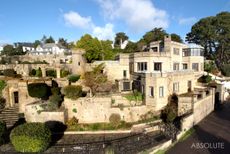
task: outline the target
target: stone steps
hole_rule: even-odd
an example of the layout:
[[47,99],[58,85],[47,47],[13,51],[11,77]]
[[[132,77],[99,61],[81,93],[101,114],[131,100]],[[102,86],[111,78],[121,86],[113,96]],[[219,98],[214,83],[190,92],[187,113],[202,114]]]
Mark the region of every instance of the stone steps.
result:
[[5,108],[0,114],[0,120],[5,121],[7,126],[7,127],[11,127],[12,126],[18,121],[18,113],[19,109],[18,106],[14,106],[14,107]]

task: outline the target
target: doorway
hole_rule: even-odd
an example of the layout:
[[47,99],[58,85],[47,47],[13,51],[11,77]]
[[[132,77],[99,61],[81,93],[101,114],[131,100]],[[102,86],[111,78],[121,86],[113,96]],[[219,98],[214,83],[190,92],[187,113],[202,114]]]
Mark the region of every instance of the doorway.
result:
[[19,96],[18,91],[16,91],[13,93],[14,99],[14,103],[17,104],[19,103]]

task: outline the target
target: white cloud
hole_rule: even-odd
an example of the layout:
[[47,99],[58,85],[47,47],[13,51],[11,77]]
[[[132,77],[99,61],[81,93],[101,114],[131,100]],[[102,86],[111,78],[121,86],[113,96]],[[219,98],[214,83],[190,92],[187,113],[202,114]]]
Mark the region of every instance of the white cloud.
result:
[[69,11],[71,12],[65,13],[63,14],[64,20],[66,25],[78,28],[87,29],[91,32],[88,33],[92,33],[92,35],[98,38],[103,40],[107,40],[108,39],[113,40],[115,35],[114,30],[113,32],[114,25],[110,23],[105,24],[105,26],[104,27],[96,26],[93,22],[91,18],[92,17],[83,17],[78,13],[73,11]]
[[114,25],[110,23],[106,24],[104,27],[94,26],[93,29],[93,35],[98,38],[102,40],[108,40],[106,39],[113,40],[115,35],[115,34],[113,30]]
[[180,25],[190,25],[196,22],[197,19],[194,17],[190,17],[188,18],[180,18],[178,22],[179,22]]
[[92,17],[82,17],[79,13],[72,11],[68,11],[70,12],[66,13],[63,15],[65,23],[66,23],[66,25],[74,27],[85,28],[91,28],[93,24],[91,18]]
[[149,30],[153,29],[155,27],[160,27],[167,28],[168,26],[168,16],[166,12],[167,11],[161,10],[159,9],[154,6],[151,0],[97,0],[99,4],[103,11],[104,16],[112,20],[116,19],[124,21],[133,31],[137,31],[137,32]]

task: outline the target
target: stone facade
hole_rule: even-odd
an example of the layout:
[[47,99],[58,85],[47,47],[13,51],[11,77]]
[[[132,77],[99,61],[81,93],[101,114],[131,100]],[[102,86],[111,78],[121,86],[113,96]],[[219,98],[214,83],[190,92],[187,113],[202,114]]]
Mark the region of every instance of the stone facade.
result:
[[[140,106],[133,106],[119,108],[119,107],[112,106],[112,98],[110,97],[94,97],[90,98],[80,98],[76,100],[73,100],[65,98],[64,103],[65,108],[68,110],[68,118],[76,117],[79,121],[79,123],[96,123],[109,122],[109,118],[111,114],[115,113],[120,115],[121,119],[127,122],[134,122],[140,120],[141,116],[142,115],[146,114],[148,111],[152,111],[152,109],[144,105]],[[121,104],[124,102],[118,102]]]

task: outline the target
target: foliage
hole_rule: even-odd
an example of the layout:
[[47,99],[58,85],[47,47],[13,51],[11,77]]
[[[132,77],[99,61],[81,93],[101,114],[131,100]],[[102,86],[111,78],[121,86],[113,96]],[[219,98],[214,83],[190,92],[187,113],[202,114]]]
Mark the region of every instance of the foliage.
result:
[[161,113],[161,117],[164,122],[171,123],[175,120],[177,116],[178,104],[178,97],[174,94],[170,96],[169,97],[169,101],[165,108],[163,109]]
[[198,80],[198,82],[204,83],[208,83],[212,81],[212,77],[208,75],[205,75],[201,76]]
[[6,126],[5,122],[1,121],[0,122],[0,145],[4,143],[4,137],[3,136],[6,132]]
[[230,77],[230,64],[224,64],[221,68],[221,70],[223,74],[224,75]]
[[51,94],[54,95],[60,95],[61,94],[60,90],[62,90],[58,87],[52,87],[51,90]]
[[183,43],[183,42],[182,38],[178,35],[174,33],[172,33],[171,36],[172,41],[179,42],[179,43]]
[[112,125],[116,127],[120,124],[121,120],[121,118],[119,114],[116,114],[114,113],[110,115],[109,120]]
[[0,80],[0,96],[2,96],[2,91],[7,85],[7,84],[4,80]]
[[69,127],[73,126],[78,124],[78,120],[75,116],[73,117],[69,120],[66,122],[66,125]]
[[55,41],[51,35],[50,37],[45,40],[45,43],[55,43]]
[[56,70],[51,69],[46,71],[46,76],[51,77],[52,77],[56,78],[57,77],[57,73]]
[[144,123],[154,121],[159,119],[159,116],[155,113],[150,111],[148,112],[147,113],[140,116],[140,120],[137,122],[141,123]]
[[191,30],[192,31],[187,34],[186,39],[189,43],[195,43],[200,45],[204,47],[204,56],[209,59],[213,56],[216,64],[219,69],[223,66],[222,65],[230,63],[230,42],[229,44],[230,36],[230,30],[229,32],[230,26],[230,12],[222,12],[214,16],[212,16],[200,19],[198,22],[193,25]]
[[124,32],[120,32],[116,34],[114,42],[114,46],[120,48],[121,44],[125,42],[124,41],[128,40],[129,38]]
[[204,65],[204,71],[208,72],[209,73],[210,73],[216,69],[216,66],[214,62],[212,61],[208,62],[205,62]]
[[114,130],[123,129],[121,130],[127,129],[131,129],[132,125],[131,123],[127,123],[123,121],[121,121],[118,126],[114,126],[113,124],[109,123],[99,123],[85,124],[81,124],[77,123],[73,125],[71,125],[67,124],[67,129],[70,131],[90,131],[107,130]]
[[11,142],[13,145],[16,151],[21,152],[41,152],[45,151],[48,147],[51,141],[51,132],[47,126],[45,124],[41,123],[26,123],[16,127],[11,131],[10,138]]
[[1,112],[5,107],[6,105],[6,100],[2,97],[0,97],[0,114]]
[[54,95],[50,96],[48,101],[47,108],[49,110],[56,110],[60,107],[61,103],[63,100],[61,95]]
[[4,45],[3,51],[0,53],[7,56],[19,55],[23,55],[27,53],[25,52],[23,52],[22,46],[18,46],[15,48],[11,45],[6,45],[5,47]]
[[34,69],[32,69],[29,73],[30,76],[35,76],[36,74],[36,70]]
[[50,88],[47,84],[43,83],[30,83],[32,84],[28,84],[28,92],[31,97],[35,97],[43,99],[48,99],[48,98],[50,94]]
[[124,95],[124,97],[130,101],[142,101],[143,99],[143,97],[142,93],[137,91],[133,91],[133,93]]
[[112,41],[108,40],[98,40],[97,38],[93,38],[91,35],[87,34],[81,37],[81,38],[76,44],[74,48],[78,48],[83,49],[87,52],[84,55],[85,59],[86,57],[87,62],[91,62],[90,63],[96,60],[111,60],[115,58],[115,56],[117,53],[116,51],[112,49]]
[[35,76],[38,77],[42,77],[42,72],[40,66],[36,71],[36,72]]
[[6,69],[3,71],[3,75],[6,76],[11,77],[15,77],[16,75],[16,71],[15,73],[14,69]]
[[63,78],[69,75],[71,73],[67,70],[61,69],[60,75],[62,79]]
[[38,48],[36,47],[41,44],[41,41],[37,40],[35,40],[34,44],[33,42],[34,48]]
[[64,47],[68,49],[69,47],[69,43],[68,45],[67,39],[61,38],[59,38],[58,43],[59,44]]
[[77,109],[75,107],[74,109],[73,107],[72,112],[77,113]]
[[74,74],[69,76],[68,75],[68,79],[69,81],[74,83],[80,79],[80,75]]
[[92,93],[95,94],[98,92],[110,92],[112,89],[112,83],[111,83],[107,80],[107,76],[103,73],[104,65],[104,63],[103,63],[101,64],[100,64],[94,67],[92,71],[90,72],[86,72],[84,76],[84,84],[91,89]]
[[61,90],[61,92],[64,96],[65,94],[65,97],[75,100],[78,98],[83,96],[82,86],[69,85],[70,86],[63,87]]

